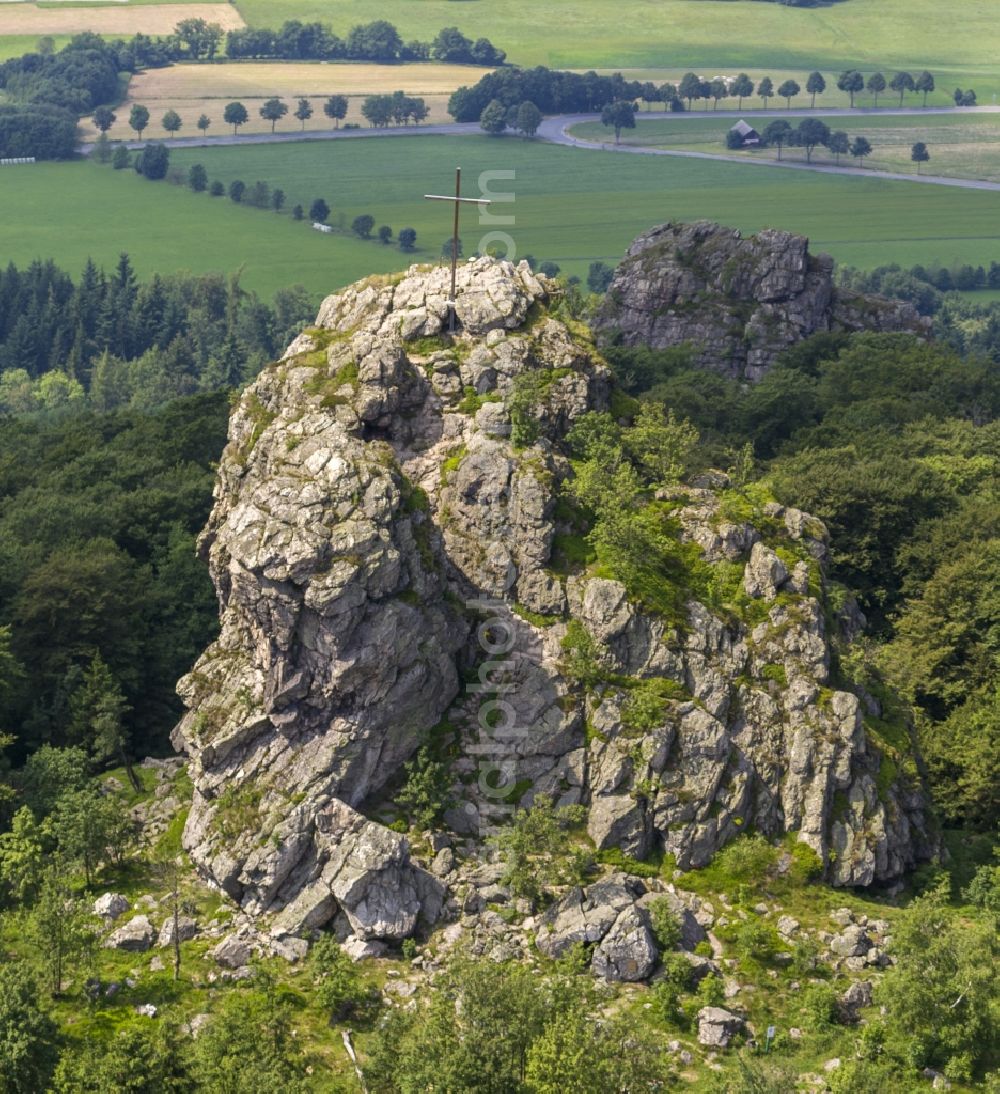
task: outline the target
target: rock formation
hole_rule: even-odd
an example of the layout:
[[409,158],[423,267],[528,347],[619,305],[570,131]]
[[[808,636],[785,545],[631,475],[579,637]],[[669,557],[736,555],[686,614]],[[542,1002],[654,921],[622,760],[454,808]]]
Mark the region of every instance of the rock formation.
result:
[[[690,594],[681,627],[631,603],[624,586],[581,565],[553,565],[553,543],[568,530],[558,503],[560,483],[572,473],[563,441],[576,418],[609,405],[609,373],[581,324],[556,319],[557,288],[521,265],[479,258],[459,269],[458,334],[447,335],[446,270],[414,268],[398,279],[370,279],[324,301],[316,323],[240,397],[219,471],[214,508],[200,544],[220,600],[222,633],[179,687],[189,709],[174,736],[189,757],[195,796],[183,839],[198,866],[254,917],[266,916],[276,937],[329,923],[365,944],[406,937],[450,900],[455,856],[434,840],[424,869],[403,837],[377,821],[379,799],[432,729],[446,724],[458,746],[448,823],[475,840],[539,793],[588,808],[588,831],[598,849],[617,848],[636,859],[656,851],[674,854],[681,868],[703,865],[727,841],[750,828],[776,838],[788,832],[811,847],[834,883],[856,886],[894,877],[927,852],[921,791],[898,777],[866,738],[860,699],[832,683],[822,583],[827,531],[804,512],[746,498],[721,475],[675,492],[678,535],[718,576],[732,606],[713,609]],[[656,957],[640,896],[619,880],[611,901],[594,900],[595,884],[560,904],[538,938],[558,939],[563,920],[582,923],[603,975],[629,979],[645,974]],[[572,628],[597,643],[602,681],[586,689],[566,670],[566,639]],[[653,687],[664,697],[656,724],[637,730],[626,709],[635,687]]]
[[643,234],[632,243],[616,271],[595,325],[603,339],[628,346],[671,347],[688,344],[695,364],[739,379],[758,380],[782,351],[815,333],[833,331],[911,331],[924,336],[930,328],[911,305],[849,291],[833,286],[833,261],[827,254],[810,255],[807,238],[771,228],[745,239],[738,230],[707,222],[689,224],[666,223]]

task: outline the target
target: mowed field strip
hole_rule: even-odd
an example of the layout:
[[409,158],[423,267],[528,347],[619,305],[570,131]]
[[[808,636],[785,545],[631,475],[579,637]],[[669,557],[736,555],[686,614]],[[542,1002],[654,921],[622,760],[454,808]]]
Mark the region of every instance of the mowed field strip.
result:
[[[223,65],[180,65],[138,73],[130,82],[126,101],[116,109],[117,121],[108,136],[125,139],[136,136],[128,127],[128,117],[132,104],[143,104],[151,111],[150,125],[144,135],[154,137],[165,136],[160,122],[166,110],[175,110],[185,123],[180,135],[198,134],[194,124],[202,113],[212,119],[211,136],[233,133],[222,118],[226,103],[237,99],[245,104],[251,119],[240,132],[270,132],[271,124],[258,117],[261,103],[274,95],[287,102],[291,113],[279,123],[280,130],[300,129],[300,122],[291,116],[299,97],[309,98],[315,114],[305,125],[306,130],[328,129],[334,124],[322,112],[323,100],[336,93],[350,98],[346,122],[366,124],[359,110],[366,96],[403,90],[407,95],[423,97],[430,110],[428,121],[451,121],[446,108],[451,93],[462,84],[473,83],[490,70],[471,66],[428,64],[390,65],[352,63],[253,62]],[[82,123],[88,140],[97,135],[90,121]]]
[[[368,274],[402,269],[414,261],[437,261],[450,229],[450,213],[422,196],[446,188],[460,164],[471,195],[480,172],[495,169],[515,171],[512,233],[520,253],[557,261],[566,273],[585,276],[590,261],[617,262],[636,234],[666,220],[712,219],[750,231],[774,225],[810,235],[814,251],[829,251],[839,262],[868,268],[888,262],[987,264],[1000,256],[1000,193],[966,191],[876,179],[751,169],[742,165],[567,148],[510,138],[413,136],[397,138],[173,150],[170,167],[183,178],[192,164],[203,163],[211,179],[266,183],[286,191],[284,214],[251,208],[93,163],[45,164],[0,170],[0,198],[5,212],[4,255],[19,264],[50,256],[70,271],[79,271],[88,256],[110,269],[123,249],[132,254],[140,273],[243,269],[243,283],[269,296],[280,287],[300,283],[317,293],[328,292]],[[418,251],[411,256],[376,241],[361,241],[346,230],[323,236],[287,212],[297,202],[307,207],[318,196],[332,206],[331,224],[349,226],[354,217],[367,213],[393,228],[414,227],[418,233]],[[467,255],[477,247],[483,232],[473,212],[465,214],[461,233]]]
[[167,35],[172,33],[177,23],[187,18],[201,18],[220,25],[226,31],[244,26],[243,17],[233,5],[224,3],[172,3],[147,5],[123,4],[94,7],[60,4],[45,7],[24,3],[0,3],[0,36],[55,35],[69,35],[86,31],[107,35],[131,36],[137,33],[152,35]]

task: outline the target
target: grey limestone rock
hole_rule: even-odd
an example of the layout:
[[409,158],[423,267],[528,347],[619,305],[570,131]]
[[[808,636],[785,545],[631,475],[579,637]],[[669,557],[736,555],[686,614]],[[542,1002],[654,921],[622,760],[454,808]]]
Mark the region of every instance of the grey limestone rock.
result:
[[[400,277],[367,279],[324,301],[316,322],[240,396],[218,472],[214,507],[199,543],[219,598],[221,633],[178,686],[187,710],[172,739],[187,756],[195,791],[183,842],[199,869],[248,915],[292,936],[327,926],[365,942],[400,940],[467,899],[482,916],[498,877],[465,890],[452,853],[415,862],[407,839],[376,821],[379,799],[435,726],[450,725],[458,750],[444,822],[472,846],[509,815],[508,789],[526,806],[543,793],[560,805],[584,805],[595,846],[641,859],[654,851],[674,855],[681,869],[704,865],[727,842],[751,828],[773,838],[795,831],[835,884],[862,885],[895,877],[930,849],[921,789],[901,778],[887,787],[878,779],[881,757],[865,736],[860,702],[852,692],[829,690],[830,648],[822,599],[828,534],[815,517],[774,503],[733,512],[727,475],[710,472],[660,498],[673,503],[679,538],[728,575],[743,573],[744,612],[715,609],[691,595],[673,622],[642,608],[621,582],[579,566],[554,567],[555,537],[573,532],[557,502],[560,484],[572,473],[564,438],[580,415],[609,408],[609,373],[589,337],[554,317],[551,285],[522,265],[480,258],[459,267],[456,335],[447,334],[447,271],[415,267]],[[573,891],[542,919],[538,947],[556,956],[575,941],[599,944],[641,894],[620,877]],[[774,233],[749,244],[756,265],[733,267],[732,292],[774,307],[815,275],[802,247]],[[571,622],[592,638],[602,682],[587,691],[567,673],[565,643]],[[628,918],[600,961],[620,973],[625,949],[643,966],[641,930]],[[484,724],[480,691],[504,689],[505,724]],[[693,243],[745,250],[735,236],[697,230]],[[675,245],[669,232],[647,257],[653,265]],[[516,419],[523,435],[515,446],[505,424]],[[636,694],[649,700],[635,719]]]
[[111,892],[100,895],[95,902],[93,908],[93,914],[103,918],[109,923],[117,919],[132,907],[129,902],[123,895]]
[[105,948],[111,948],[135,952],[145,952],[151,948],[156,937],[155,932],[147,916],[140,915],[134,917],[109,935],[104,944]]
[[833,261],[828,255],[810,255],[807,238],[774,228],[744,238],[739,231],[706,221],[689,224],[666,223],[641,235],[631,244],[613,279],[595,323],[603,337],[628,345],[647,345],[658,349],[690,343],[698,365],[738,378],[758,380],[782,351],[815,333],[829,331],[907,331],[926,336],[928,325],[911,305],[850,292],[833,286]]
[[705,1007],[698,1011],[698,1040],[701,1045],[726,1049],[736,1036],[744,1032],[746,1028],[744,1020],[732,1012],[721,1007]]

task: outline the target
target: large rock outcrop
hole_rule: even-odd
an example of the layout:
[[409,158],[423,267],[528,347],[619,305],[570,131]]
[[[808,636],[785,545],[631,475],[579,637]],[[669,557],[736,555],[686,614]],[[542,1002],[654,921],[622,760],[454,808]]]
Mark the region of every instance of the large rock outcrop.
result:
[[[701,865],[729,839],[751,828],[776,838],[790,831],[815,850],[832,881],[854,885],[894,877],[927,851],[923,798],[868,741],[857,696],[831,686],[823,594],[826,529],[809,515],[739,494],[722,475],[669,495],[679,537],[718,578],[714,609],[688,591],[682,625],[637,607],[623,586],[566,553],[573,530],[558,503],[561,484],[572,471],[563,441],[580,415],[609,407],[610,375],[585,331],[553,317],[556,287],[509,263],[480,258],[459,269],[458,334],[447,335],[447,271],[413,268],[402,278],[364,281],[325,301],[316,323],[244,393],[233,415],[210,520],[200,543],[220,600],[222,632],[179,687],[188,709],[174,740],[189,755],[195,795],[183,842],[200,868],[254,916],[267,915],[280,933],[328,924],[365,941],[402,938],[439,913],[448,894],[438,877],[414,860],[407,839],[371,818],[433,726],[445,725],[457,744],[449,825],[480,838],[539,793],[586,806],[591,839],[639,858],[658,849],[675,855],[681,868]],[[627,892],[600,921],[598,962],[606,975],[633,979],[655,958],[644,915]],[[585,634],[597,645],[597,683],[567,671],[567,641]],[[594,886],[561,914],[589,926]],[[637,693],[650,699],[639,722],[633,709]]]
[[782,351],[815,333],[834,331],[904,331],[925,335],[930,328],[911,305],[852,292],[833,286],[833,261],[827,254],[810,255],[807,238],[774,228],[744,238],[739,231],[706,221],[690,224],[667,223],[642,234],[632,243],[616,271],[596,324],[603,338],[628,346],[671,347],[688,344],[697,365],[737,378],[758,380]]

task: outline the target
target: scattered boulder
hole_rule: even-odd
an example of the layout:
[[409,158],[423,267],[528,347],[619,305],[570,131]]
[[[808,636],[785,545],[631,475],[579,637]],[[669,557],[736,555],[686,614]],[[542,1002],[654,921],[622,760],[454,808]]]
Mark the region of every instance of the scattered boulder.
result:
[[247,937],[238,933],[234,933],[225,938],[208,953],[216,963],[231,969],[237,969],[247,965],[253,955],[254,951],[251,940]]
[[647,979],[655,967],[658,957],[658,952],[646,915],[635,904],[623,910],[594,952],[591,967],[594,973],[610,981],[638,981]]
[[104,944],[105,948],[111,948],[135,952],[145,952],[151,948],[156,937],[155,932],[147,916],[140,915],[134,917],[127,923],[115,930],[107,939]]
[[622,873],[615,873],[586,888],[576,887],[543,914],[536,938],[536,945],[541,952],[550,957],[559,957],[577,943],[600,943],[624,910],[632,905],[646,891],[640,880]]
[[856,1024],[860,1019],[859,1010],[872,1006],[873,994],[873,986],[870,980],[854,981],[850,986],[839,998],[837,1003],[840,1020],[843,1024],[848,1025]]
[[871,940],[868,936],[865,928],[860,925],[852,924],[844,929],[841,933],[835,936],[830,943],[831,950],[838,955],[845,958],[860,957],[866,957],[871,947]]
[[150,1019],[155,1019],[158,1014],[158,1009],[155,1005],[149,1004],[143,1004],[135,1007],[136,1013]]
[[131,906],[129,902],[123,895],[109,891],[96,899],[93,908],[93,915],[102,917],[108,922],[113,921],[129,910]]
[[356,936],[351,936],[343,942],[341,947],[354,963],[369,958],[378,958],[384,956],[387,950],[387,945],[383,942],[362,939]]
[[797,920],[788,915],[782,915],[777,922],[777,930],[780,935],[786,938],[791,938],[798,932],[800,924]]
[[746,1031],[746,1025],[742,1018],[730,1011],[719,1007],[705,1007],[698,1011],[698,1040],[701,1045],[726,1049],[734,1038]]
[[[199,929],[195,920],[186,916],[179,916],[176,925],[176,937],[179,942],[186,942],[198,937]],[[175,921],[173,915],[169,915],[164,922],[159,933],[157,945],[164,948],[173,945],[175,938]]]

